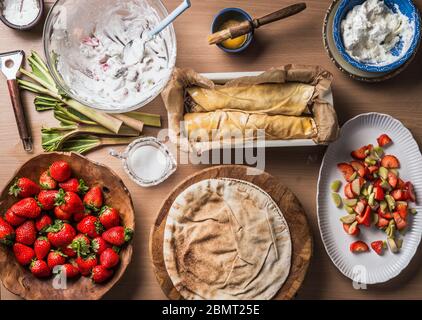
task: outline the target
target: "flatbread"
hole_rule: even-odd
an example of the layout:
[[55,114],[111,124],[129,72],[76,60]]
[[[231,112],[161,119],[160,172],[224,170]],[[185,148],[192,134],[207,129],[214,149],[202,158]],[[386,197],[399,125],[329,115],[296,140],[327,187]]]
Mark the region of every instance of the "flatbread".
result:
[[266,300],[272,298],[279,290],[285,281],[290,271],[292,247],[288,226],[278,206],[265,191],[248,182],[227,178],[222,179],[207,179],[190,186],[178,196],[170,209],[165,228],[163,252],[166,268],[174,286],[185,299],[227,300],[232,299]]

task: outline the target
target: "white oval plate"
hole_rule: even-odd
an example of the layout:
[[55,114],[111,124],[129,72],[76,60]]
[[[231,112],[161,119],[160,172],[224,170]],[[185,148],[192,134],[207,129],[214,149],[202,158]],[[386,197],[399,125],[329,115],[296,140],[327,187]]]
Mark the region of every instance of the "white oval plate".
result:
[[364,145],[371,144],[377,145],[376,138],[385,133],[391,137],[394,143],[385,149],[386,153],[395,155],[399,158],[401,165],[399,172],[404,181],[411,181],[414,185],[416,194],[420,201],[422,200],[422,156],[418,146],[411,133],[400,121],[388,115],[377,113],[369,113],[360,115],[346,122],[341,130],[341,137],[329,146],[323,159],[319,176],[317,194],[317,206],[318,220],[321,236],[326,250],[329,256],[338,269],[346,276],[353,280],[361,283],[372,284],[385,282],[395,277],[409,264],[415,253],[421,240],[422,230],[422,207],[413,205],[417,210],[418,214],[414,216],[409,215],[409,225],[407,233],[403,236],[403,247],[397,255],[386,249],[383,256],[379,256],[371,249],[369,253],[355,254],[351,253],[349,249],[350,244],[357,239],[365,241],[369,246],[372,241],[381,240],[386,240],[386,234],[372,226],[371,228],[361,227],[360,237],[352,237],[345,233],[339,218],[347,214],[345,210],[336,208],[331,198],[330,183],[335,180],[339,180],[343,182],[340,192],[343,198],[344,179],[336,167],[338,163],[351,161],[350,152]]

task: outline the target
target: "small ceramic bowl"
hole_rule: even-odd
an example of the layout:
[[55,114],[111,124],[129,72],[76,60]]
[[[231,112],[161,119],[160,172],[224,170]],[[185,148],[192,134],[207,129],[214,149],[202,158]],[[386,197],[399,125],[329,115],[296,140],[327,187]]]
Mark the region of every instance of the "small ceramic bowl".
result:
[[[240,22],[247,20],[252,22],[252,17],[248,13],[243,10],[239,8],[227,8],[222,10],[214,17],[213,22],[211,28],[211,34],[216,32],[221,31],[221,26],[229,20],[236,20]],[[247,38],[242,46],[236,49],[229,49],[220,44],[217,44],[218,47],[224,51],[230,53],[237,53],[245,50],[249,46],[253,39],[253,31],[247,35]]]
[[0,19],[4,24],[13,29],[22,31],[29,30],[33,28],[39,23],[43,16],[44,10],[44,1],[42,0],[36,0],[38,1],[40,10],[36,18],[30,23],[26,25],[17,25],[10,22],[4,17],[3,12],[3,0],[0,4]]
[[[333,36],[336,47],[344,59],[353,66],[363,71],[376,73],[391,72],[397,69],[406,63],[414,54],[417,50],[419,46],[421,34],[420,25],[420,16],[418,10],[411,0],[386,0],[384,1],[387,6],[395,12],[397,11],[397,8],[414,23],[415,29],[411,45],[407,51],[399,60],[387,65],[381,66],[363,63],[356,60],[347,53],[343,42],[341,28],[341,23],[347,15],[355,6],[360,5],[366,1],[364,0],[342,0],[334,16],[333,31]],[[401,40],[392,51],[398,55],[401,53]]]

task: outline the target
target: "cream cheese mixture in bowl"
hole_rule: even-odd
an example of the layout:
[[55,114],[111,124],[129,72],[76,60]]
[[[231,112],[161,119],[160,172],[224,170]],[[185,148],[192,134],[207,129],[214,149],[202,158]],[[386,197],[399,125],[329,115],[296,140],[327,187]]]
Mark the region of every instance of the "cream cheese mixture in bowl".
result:
[[176,62],[176,37],[172,24],[154,37],[148,37],[149,32],[169,14],[160,0],[58,0],[49,13],[44,29],[44,49],[49,69],[58,85],[67,95],[88,106],[105,112],[116,113],[128,112],[142,107],[158,96],[169,80]]

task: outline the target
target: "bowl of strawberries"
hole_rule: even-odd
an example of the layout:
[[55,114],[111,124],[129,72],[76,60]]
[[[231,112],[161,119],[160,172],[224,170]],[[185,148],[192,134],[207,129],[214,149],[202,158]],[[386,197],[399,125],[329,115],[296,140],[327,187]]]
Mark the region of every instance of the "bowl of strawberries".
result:
[[0,195],[0,280],[7,289],[25,299],[99,299],[121,278],[131,260],[132,254],[132,246],[131,241],[135,224],[133,203],[129,192],[120,178],[110,169],[75,153],[45,153],[37,156],[28,161],[18,170]]

